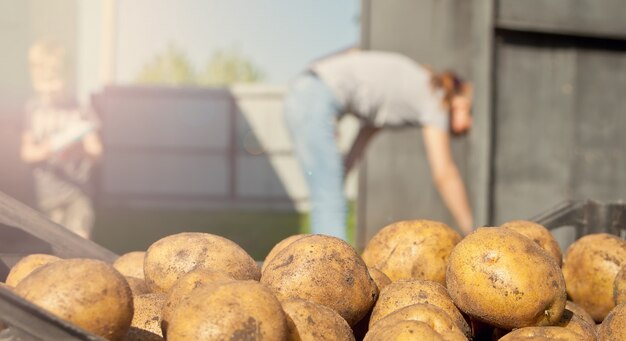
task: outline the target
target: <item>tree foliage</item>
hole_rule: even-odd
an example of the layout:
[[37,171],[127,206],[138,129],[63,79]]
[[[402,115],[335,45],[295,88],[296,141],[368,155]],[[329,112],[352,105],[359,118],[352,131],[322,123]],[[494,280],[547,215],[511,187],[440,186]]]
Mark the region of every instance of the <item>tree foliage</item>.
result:
[[137,82],[143,84],[154,84],[178,86],[183,85],[224,86],[240,83],[250,83],[259,82],[264,79],[264,73],[259,68],[235,49],[216,51],[207,62],[202,72],[197,72],[184,51],[171,43],[164,51],[159,53],[143,67],[137,78]]

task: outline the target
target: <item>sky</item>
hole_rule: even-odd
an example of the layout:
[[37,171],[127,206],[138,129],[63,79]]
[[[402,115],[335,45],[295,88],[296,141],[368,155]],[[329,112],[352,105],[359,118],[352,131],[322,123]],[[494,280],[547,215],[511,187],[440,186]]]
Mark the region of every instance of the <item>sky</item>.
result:
[[118,22],[117,78],[120,83],[132,82],[145,64],[171,43],[185,51],[196,70],[202,68],[214,51],[221,49],[235,49],[248,58],[264,72],[267,83],[276,84],[285,83],[306,67],[309,62],[319,57],[346,47],[358,44],[360,33],[359,17],[361,0],[137,0],[127,1],[119,1]]

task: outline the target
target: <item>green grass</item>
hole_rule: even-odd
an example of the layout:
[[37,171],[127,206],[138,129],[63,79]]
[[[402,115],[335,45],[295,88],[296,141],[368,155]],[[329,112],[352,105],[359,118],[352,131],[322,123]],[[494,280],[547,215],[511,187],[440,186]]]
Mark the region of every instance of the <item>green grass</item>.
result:
[[[183,232],[204,232],[216,234],[232,240],[240,245],[257,260],[262,260],[276,243],[290,235],[309,232],[308,214],[302,214],[295,212],[253,211],[209,211],[195,210],[191,211],[179,210],[134,209],[108,208],[98,210],[93,239],[98,243],[119,254],[137,250],[145,250],[154,242],[168,235]],[[355,216],[355,204],[350,202],[348,218],[348,232],[349,240],[354,246]]]

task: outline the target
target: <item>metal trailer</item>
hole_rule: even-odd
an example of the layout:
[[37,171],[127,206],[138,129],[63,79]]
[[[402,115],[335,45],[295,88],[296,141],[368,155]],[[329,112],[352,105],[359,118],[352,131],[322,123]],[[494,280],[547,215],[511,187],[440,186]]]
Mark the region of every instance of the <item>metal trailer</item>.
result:
[[[369,0],[362,0],[362,48],[400,52],[437,69],[453,69],[472,82],[475,89],[474,126],[469,135],[453,141],[454,157],[466,182],[477,226],[499,224],[508,220],[528,217],[558,202],[591,198],[613,203],[626,198],[626,110],[626,2],[619,0]],[[419,129],[408,129],[400,131],[384,131],[373,140],[360,165],[357,242],[360,248],[382,227],[397,220],[427,218],[454,224],[431,181]]]
[[[32,253],[42,253],[51,254],[64,258],[90,258],[102,260],[111,263],[117,258],[116,254],[93,242],[82,238],[63,227],[52,222],[36,211],[1,192],[0,193],[0,279],[4,280],[10,268],[21,258]],[[21,340],[104,340],[99,337],[89,333],[78,327],[64,321],[38,308],[4,288],[0,288],[0,324],[4,323],[10,327],[5,329],[0,328],[0,340],[14,341]]]

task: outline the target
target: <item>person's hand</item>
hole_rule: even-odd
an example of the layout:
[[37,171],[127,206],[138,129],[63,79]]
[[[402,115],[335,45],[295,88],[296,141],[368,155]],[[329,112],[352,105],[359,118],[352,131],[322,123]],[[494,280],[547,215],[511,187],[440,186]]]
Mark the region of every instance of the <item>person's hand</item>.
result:
[[452,99],[451,118],[451,129],[454,134],[462,134],[468,131],[471,127],[473,122],[471,114],[471,101],[468,97],[462,96],[456,96]]

